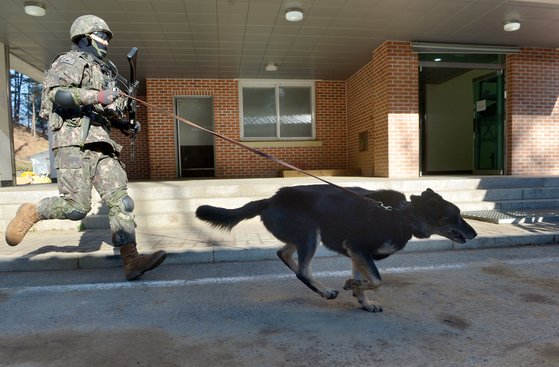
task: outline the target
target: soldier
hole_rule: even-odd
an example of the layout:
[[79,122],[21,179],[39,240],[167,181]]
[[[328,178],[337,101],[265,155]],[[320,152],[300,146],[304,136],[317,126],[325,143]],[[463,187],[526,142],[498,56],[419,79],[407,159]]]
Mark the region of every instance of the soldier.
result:
[[49,125],[53,132],[53,144],[60,196],[45,198],[37,204],[27,203],[19,207],[15,217],[8,225],[6,231],[6,242],[11,246],[18,245],[32,226],[39,221],[50,219],[67,219],[76,221],[84,218],[91,209],[91,188],[95,188],[108,207],[113,246],[119,248],[123,261],[126,279],[132,280],[160,265],[166,259],[166,253],[161,250],[149,255],[139,255],[136,248],[135,224],[133,212],[134,202],[127,192],[127,176],[119,157],[122,147],[110,138],[111,127],[117,128],[128,134],[136,134],[140,128],[139,122],[131,127],[124,112],[127,101],[116,87],[114,70],[101,60],[107,55],[108,46],[113,34],[104,20],[94,15],[84,15],[75,20],[70,29],[72,49],[56,58],[45,75],[41,112],[41,116],[48,119]]

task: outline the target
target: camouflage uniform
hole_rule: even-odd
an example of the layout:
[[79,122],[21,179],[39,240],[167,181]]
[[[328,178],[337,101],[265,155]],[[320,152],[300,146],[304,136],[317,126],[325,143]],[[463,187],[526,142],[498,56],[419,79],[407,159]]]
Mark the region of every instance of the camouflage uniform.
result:
[[[111,120],[118,119],[118,110],[123,111],[126,105],[125,98],[119,98],[112,104],[105,106],[98,103],[90,104],[90,101],[95,101],[100,90],[114,88],[115,84],[107,67],[98,62],[92,55],[78,50],[72,50],[57,57],[46,74],[43,86],[43,103],[41,111],[42,116],[49,119],[49,124],[53,132],[53,144],[60,196],[42,199],[37,206],[37,211],[41,219],[62,219],[81,220],[91,209],[91,188],[95,188],[109,208],[109,217],[113,240],[113,245],[118,247],[135,241],[135,228],[132,199],[127,195],[127,176],[118,157],[122,147],[110,138]],[[57,108],[53,102],[57,91],[61,89],[70,91],[79,106],[71,110]],[[85,120],[89,118],[89,127],[86,136],[84,130],[88,124]]]
[[115,87],[116,72],[102,61],[107,52],[108,42],[113,36],[105,21],[95,15],[85,15],[75,19],[70,31],[73,46],[72,50],[56,58],[44,78],[41,116],[49,119],[49,125],[53,132],[53,144],[60,196],[42,199],[38,204],[26,203],[19,207],[14,218],[7,224],[5,236],[7,245],[17,246],[36,222],[46,219],[60,219],[81,220],[91,209],[91,191],[94,186],[108,206],[113,245],[118,248],[123,261],[126,280],[133,280],[160,265],[166,258],[166,252],[161,250],[149,255],[139,254],[136,247],[135,225],[133,213],[134,203],[127,193],[127,177],[122,164],[118,158],[121,148],[109,135],[112,125],[126,132],[137,133],[140,125],[136,122],[131,126],[124,113],[127,101]]

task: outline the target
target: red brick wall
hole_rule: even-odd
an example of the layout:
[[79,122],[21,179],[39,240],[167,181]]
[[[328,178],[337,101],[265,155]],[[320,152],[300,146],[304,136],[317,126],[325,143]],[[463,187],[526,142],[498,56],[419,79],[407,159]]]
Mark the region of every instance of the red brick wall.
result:
[[388,50],[388,90],[388,124],[389,150],[388,154],[389,160],[389,177],[419,177],[419,139],[418,70],[419,63],[417,54],[412,52],[410,42],[394,42],[390,41],[385,43]]
[[[266,147],[258,149],[303,169],[347,168],[347,141],[346,136],[345,81],[317,81],[315,87],[316,131],[316,139],[324,143],[321,147]],[[240,139],[238,84],[236,80],[195,80],[173,79],[147,79],[147,102],[169,111],[173,111],[173,97],[178,96],[200,95],[213,96],[214,108],[214,130],[233,139]],[[176,153],[173,117],[149,107],[148,112],[149,132],[147,142],[149,149],[149,167],[151,179],[177,179]],[[215,138],[215,172],[217,178],[256,177],[277,177],[282,167],[255,154],[217,138]]]
[[313,156],[316,163],[313,169],[339,169],[348,168],[347,151],[348,147],[346,117],[347,113],[346,108],[346,81],[316,81],[315,86],[316,133],[316,139],[324,144],[319,148],[307,148],[307,154]]
[[507,56],[506,65],[507,115],[506,119],[507,145],[507,173],[513,175],[559,175],[559,133],[558,122],[559,108],[556,103],[559,93],[559,52],[547,49],[525,48],[518,54]]
[[[372,60],[347,80],[348,110],[348,150],[350,166],[361,168],[364,175],[371,175],[385,177],[417,177],[419,170],[418,90],[418,55],[412,52],[409,42],[401,42],[387,41],[373,52]],[[369,149],[365,152],[358,152],[358,134],[363,131],[367,131],[369,135]]]
[[[375,98],[374,91],[374,66],[372,60],[347,80],[347,128],[348,150],[348,166],[354,168],[360,168],[363,175],[368,176],[372,176],[376,166],[378,171],[379,163],[374,160],[379,157],[381,151],[387,151],[386,144],[382,143],[388,141],[377,135],[378,128],[374,122],[375,114],[375,108],[382,104]],[[359,151],[359,133],[366,133],[368,138],[368,146],[367,150]]]
[[388,114],[389,77],[389,71],[388,43],[384,42],[380,47],[373,51],[372,59],[373,69],[373,88],[374,108],[373,112],[374,136],[374,176],[389,177],[389,135]]
[[[141,125],[141,131],[137,136],[134,143],[134,158],[131,157],[132,150],[131,139],[123,134],[118,129],[113,129],[112,138],[124,147],[121,153],[121,160],[125,165],[126,172],[129,180],[144,180],[150,178],[149,169],[149,148],[147,142],[149,132],[149,128],[147,120],[147,109],[142,105],[138,103],[137,118]],[[137,97],[142,100],[146,100],[144,96]]]

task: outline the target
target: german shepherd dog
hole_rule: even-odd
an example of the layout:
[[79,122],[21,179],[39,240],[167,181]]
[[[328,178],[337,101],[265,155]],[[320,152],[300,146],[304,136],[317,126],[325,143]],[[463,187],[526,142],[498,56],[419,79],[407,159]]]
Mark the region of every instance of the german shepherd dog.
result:
[[[281,188],[273,197],[250,202],[236,210],[204,205],[197,208],[196,217],[216,227],[230,230],[241,221],[259,215],[265,227],[279,240],[286,244],[277,253],[279,257],[305,285],[326,299],[335,299],[339,292],[326,287],[312,276],[310,263],[321,241],[327,248],[351,258],[353,278],[347,280],[343,289],[351,290],[364,309],[371,312],[383,312],[380,303],[368,299],[364,292],[378,288],[381,284],[381,277],[374,261],[383,259],[402,249],[412,237],[428,238],[435,233],[461,244],[477,236],[476,232],[461,216],[459,208],[429,189],[418,195],[411,195],[411,201],[407,201],[404,194],[391,190],[370,191],[359,187],[346,188],[365,197],[360,198],[335,186],[319,184]],[[292,257],[296,251],[297,261]]]

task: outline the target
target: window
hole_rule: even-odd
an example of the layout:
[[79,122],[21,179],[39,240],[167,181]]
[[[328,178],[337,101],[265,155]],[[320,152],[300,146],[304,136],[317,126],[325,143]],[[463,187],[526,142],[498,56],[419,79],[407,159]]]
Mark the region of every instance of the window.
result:
[[249,140],[270,140],[313,139],[315,135],[314,114],[314,83],[276,82],[245,82],[240,85],[241,111],[241,130],[242,138]]

